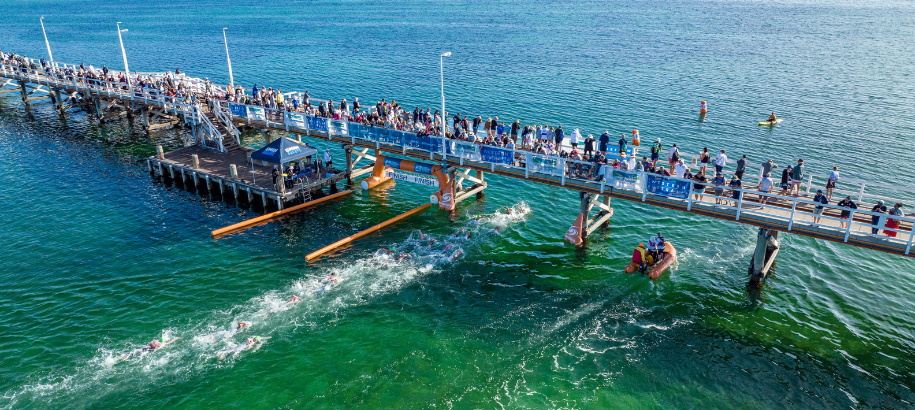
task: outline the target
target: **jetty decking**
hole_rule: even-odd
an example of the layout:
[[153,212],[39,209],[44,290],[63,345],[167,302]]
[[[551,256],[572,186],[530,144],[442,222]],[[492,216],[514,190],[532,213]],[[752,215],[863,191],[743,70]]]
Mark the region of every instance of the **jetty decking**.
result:
[[[267,169],[250,171],[246,155],[225,147],[233,142],[240,145],[236,124],[292,134],[298,137],[314,137],[345,144],[349,156],[352,148],[363,149],[359,157],[367,157],[367,150],[445,165],[453,175],[460,168],[493,174],[614,198],[798,234],[901,255],[914,256],[911,251],[915,230],[915,217],[893,217],[902,223],[895,229],[884,226],[887,214],[871,213],[864,201],[880,199],[912,205],[914,189],[889,183],[843,179],[835,192],[837,196],[851,195],[859,202],[861,209],[852,210],[852,223],[844,229],[836,215],[844,209],[830,203],[819,222],[814,222],[814,203],[808,199],[813,186],[824,186],[824,176],[811,174],[803,181],[807,196],[787,197],[757,192],[746,179],[737,204],[717,205],[706,190],[703,201],[693,198],[694,181],[639,172],[618,179],[614,172],[604,172],[599,179],[584,177],[576,169],[594,167],[590,163],[503,147],[487,147],[489,154],[485,159],[480,145],[466,144],[460,149],[457,141],[436,137],[421,137],[399,131],[366,127],[361,124],[315,117],[257,106],[214,101],[210,107],[162,95],[150,89],[132,89],[124,84],[114,84],[30,68],[5,65],[0,70],[3,86],[18,85],[25,103],[49,97],[58,109],[92,106],[102,121],[108,109],[132,111],[152,112],[173,121],[169,116],[181,117],[190,126],[200,147],[149,160],[150,171],[184,181],[189,173],[195,187],[202,185],[208,190],[231,191],[236,199],[246,198],[250,204],[259,195],[265,208],[273,200],[280,209],[291,193],[275,192]],[[354,177],[368,170],[353,171],[349,157],[346,171],[339,175],[312,184],[335,184],[334,178]],[[769,197],[772,202],[766,206],[752,202],[759,194]],[[227,168],[234,163],[238,170],[237,178],[233,178]],[[192,151],[201,159],[197,167],[189,159]],[[198,89],[203,85],[197,80],[190,83]],[[871,225],[871,217],[881,218],[876,225]],[[49,94],[43,97],[31,95],[41,92]],[[70,96],[62,101],[61,91]]]

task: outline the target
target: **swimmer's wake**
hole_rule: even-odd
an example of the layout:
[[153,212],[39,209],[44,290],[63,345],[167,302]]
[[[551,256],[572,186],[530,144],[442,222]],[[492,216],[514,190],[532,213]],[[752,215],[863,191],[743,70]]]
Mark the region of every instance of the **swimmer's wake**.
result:
[[296,281],[286,290],[270,292],[225,312],[218,312],[207,322],[185,329],[166,329],[150,343],[125,349],[99,349],[100,355],[93,359],[75,375],[59,376],[52,382],[34,386],[27,386],[17,392],[9,392],[4,396],[13,404],[33,401],[43,397],[65,401],[56,392],[64,388],[68,394],[78,394],[84,390],[96,391],[101,384],[113,389],[123,388],[123,384],[110,384],[110,378],[117,377],[142,383],[153,382],[157,375],[173,374],[177,371],[189,372],[214,365],[230,365],[264,346],[275,332],[295,326],[304,319],[314,326],[321,326],[324,316],[337,313],[342,309],[367,303],[373,297],[395,292],[421,276],[462,258],[480,245],[503,233],[511,225],[524,220],[530,211],[526,204],[521,203],[492,214],[472,216],[467,224],[450,234],[435,236],[417,231],[401,242],[340,267],[331,268],[323,274],[309,276]]

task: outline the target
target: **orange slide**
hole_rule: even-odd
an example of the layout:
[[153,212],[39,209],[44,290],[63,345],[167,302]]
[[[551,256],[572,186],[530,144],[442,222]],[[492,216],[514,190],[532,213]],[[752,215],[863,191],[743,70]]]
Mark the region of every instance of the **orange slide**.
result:
[[[649,265],[649,272],[648,274],[651,279],[656,279],[676,261],[677,257],[677,251],[670,241],[665,241],[665,248],[662,254],[662,258],[657,262]],[[634,262],[629,263],[624,270],[628,273],[633,273],[638,271],[639,266]]]

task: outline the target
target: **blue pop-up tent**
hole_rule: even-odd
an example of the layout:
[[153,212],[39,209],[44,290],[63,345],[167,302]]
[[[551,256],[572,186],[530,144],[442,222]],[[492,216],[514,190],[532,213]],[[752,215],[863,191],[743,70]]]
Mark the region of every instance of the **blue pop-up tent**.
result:
[[251,153],[251,159],[256,160],[260,160],[276,164],[282,164],[297,160],[309,156],[313,156],[317,154],[317,150],[296,141],[282,137],[267,145],[263,148]]

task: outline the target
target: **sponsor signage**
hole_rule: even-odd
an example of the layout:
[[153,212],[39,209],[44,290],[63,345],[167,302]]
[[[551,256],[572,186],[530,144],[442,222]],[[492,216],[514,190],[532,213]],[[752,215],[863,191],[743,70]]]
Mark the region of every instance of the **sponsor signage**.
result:
[[285,112],[285,124],[291,127],[294,127],[304,129],[307,127],[304,115],[289,112]]
[[439,183],[437,179],[431,178],[427,178],[417,175],[393,171],[387,171],[385,175],[397,181],[401,181],[414,183],[431,187],[439,187]]
[[251,106],[247,106],[248,119],[262,121],[266,122],[266,116],[265,111],[263,107]]
[[245,105],[241,104],[229,103],[229,107],[231,115],[236,116],[243,117],[247,117],[247,110]]
[[689,193],[689,187],[690,183],[686,181],[670,180],[658,175],[647,175],[647,191],[650,193],[670,197],[684,199],[688,199]]

